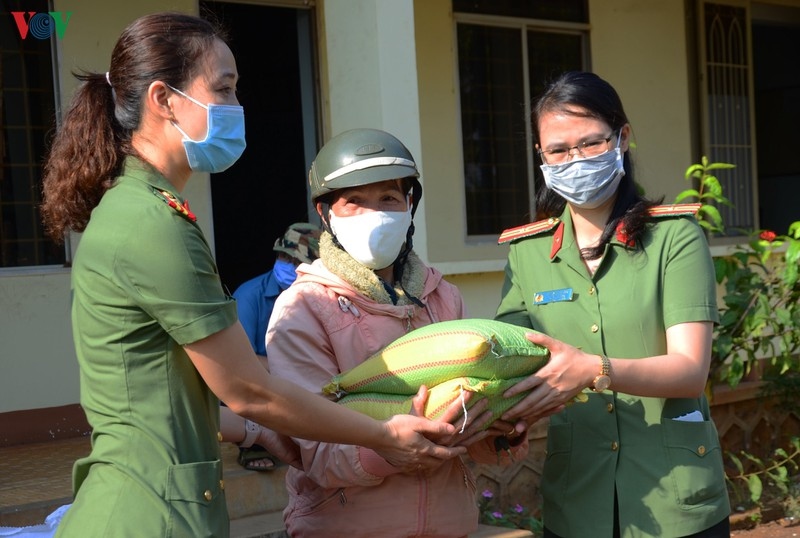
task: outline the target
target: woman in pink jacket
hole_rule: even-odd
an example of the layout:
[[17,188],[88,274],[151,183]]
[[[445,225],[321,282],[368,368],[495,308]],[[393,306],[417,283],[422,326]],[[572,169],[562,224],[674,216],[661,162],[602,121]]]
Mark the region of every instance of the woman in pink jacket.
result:
[[[413,218],[422,190],[416,165],[408,149],[392,135],[375,129],[352,129],[333,138],[319,152],[309,172],[311,195],[325,228],[320,241],[320,260],[297,267],[298,279],[277,300],[266,338],[271,374],[288,379],[318,393],[331,377],[354,367],[405,333],[434,322],[464,318],[465,310],[460,292],[435,269],[426,266],[412,250]],[[477,529],[478,517],[474,477],[460,458],[450,459],[435,469],[403,473],[368,448],[293,439],[297,450],[281,455],[293,464],[286,477],[290,500],[283,516],[290,536],[404,537],[408,536],[463,537]],[[486,431],[484,407],[480,401],[470,411],[471,426],[451,441],[468,447],[468,454],[477,462],[510,464],[510,456],[496,453],[493,443],[498,436],[507,436],[514,459],[524,458],[528,448],[525,432],[515,430],[513,423],[496,422]],[[417,413],[424,399],[424,392],[416,400]],[[449,420],[461,420],[451,414]]]

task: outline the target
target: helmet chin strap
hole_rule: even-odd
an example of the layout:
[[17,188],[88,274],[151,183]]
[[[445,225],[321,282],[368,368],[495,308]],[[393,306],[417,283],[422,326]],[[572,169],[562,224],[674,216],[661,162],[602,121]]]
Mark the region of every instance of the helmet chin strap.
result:
[[393,264],[394,266],[395,278],[400,287],[408,298],[415,304],[421,308],[425,308],[425,306],[420,299],[412,295],[404,288],[402,279],[408,256],[413,248],[413,243],[414,223],[412,222],[408,229],[406,236],[406,240],[400,253]]

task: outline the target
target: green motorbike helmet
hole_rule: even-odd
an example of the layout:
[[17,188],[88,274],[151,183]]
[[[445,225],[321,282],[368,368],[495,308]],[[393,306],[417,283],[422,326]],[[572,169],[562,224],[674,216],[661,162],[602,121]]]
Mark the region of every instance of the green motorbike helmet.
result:
[[381,130],[368,128],[359,128],[340,133],[327,142],[319,152],[312,164],[309,173],[309,182],[312,200],[316,203],[318,199],[337,190],[395,179],[410,179],[412,184],[412,216],[415,212],[422,195],[422,189],[419,179],[419,172],[410,151],[394,136]]

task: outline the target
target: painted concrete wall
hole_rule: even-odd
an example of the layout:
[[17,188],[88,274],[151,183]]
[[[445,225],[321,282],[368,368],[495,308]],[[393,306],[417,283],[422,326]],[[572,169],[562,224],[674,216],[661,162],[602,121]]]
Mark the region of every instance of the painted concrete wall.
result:
[[[417,72],[419,58],[416,49],[415,4],[412,0],[323,0],[319,5],[321,64],[321,86],[323,97],[323,123],[326,140],[343,131],[358,127],[372,127],[390,132],[399,138],[410,150],[423,174],[422,183],[425,190],[425,153],[423,152],[419,121],[420,114]],[[425,205],[429,197],[423,193],[422,204],[415,215],[415,224],[418,230],[424,230],[426,225]],[[425,259],[427,250],[427,238],[425,233],[416,233],[414,243],[415,250]]]

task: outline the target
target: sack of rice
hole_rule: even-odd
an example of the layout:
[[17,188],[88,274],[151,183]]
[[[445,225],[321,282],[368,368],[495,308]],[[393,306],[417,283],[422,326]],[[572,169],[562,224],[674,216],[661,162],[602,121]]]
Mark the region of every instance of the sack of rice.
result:
[[[522,393],[511,398],[503,398],[502,394],[513,385],[525,378],[499,379],[487,380],[468,377],[458,377],[428,388],[428,396],[424,410],[424,416],[432,420],[439,418],[452,403],[462,398],[464,391],[476,393],[463,404],[467,410],[484,398],[488,398],[488,410],[492,411],[491,423],[524,397],[527,393]],[[371,393],[354,393],[345,396],[339,400],[340,404],[380,420],[385,420],[396,414],[406,414],[411,410],[413,395],[406,395]]]
[[[436,419],[466,391],[477,393],[462,404],[467,410],[484,398],[488,399],[488,408],[493,414],[484,429],[531,392],[525,391],[510,398],[503,397],[504,392],[545,365],[549,359],[549,352],[546,348],[532,343],[524,336],[535,331],[503,322],[483,319],[466,319],[435,323],[413,331],[397,339],[385,348],[354,368],[335,376],[322,388],[323,392],[342,404],[377,419],[386,419],[394,415],[410,412],[413,398],[422,384],[430,389],[423,415],[430,419]],[[585,391],[577,394],[568,404],[587,401],[588,397]]]
[[549,350],[534,344],[524,336],[532,330],[499,321],[484,319],[464,319],[434,323],[412,331],[394,341],[385,348],[354,368],[335,376],[322,390],[324,394],[341,397],[347,394],[366,393],[414,395],[422,384],[430,388],[455,378],[468,377],[486,380],[519,378],[532,374],[549,360]]

